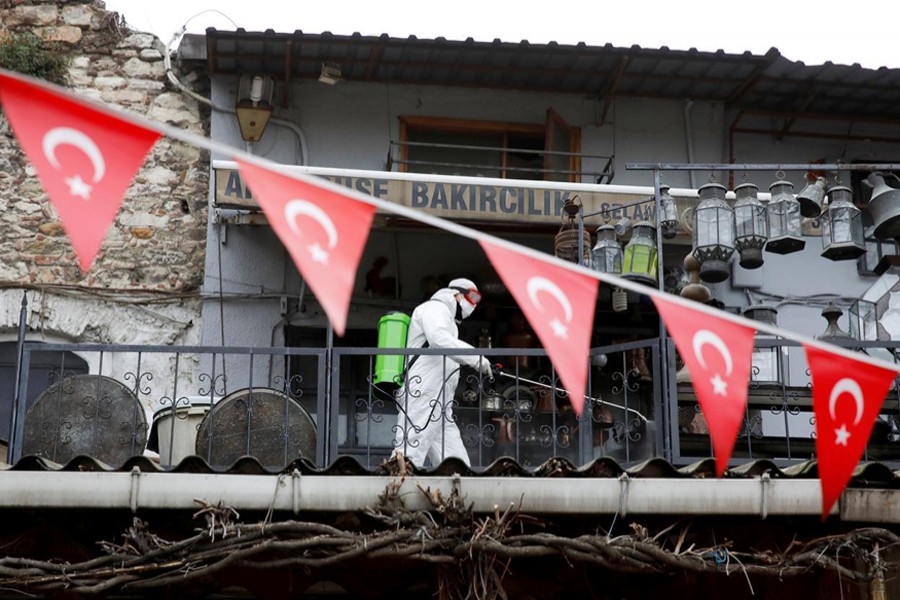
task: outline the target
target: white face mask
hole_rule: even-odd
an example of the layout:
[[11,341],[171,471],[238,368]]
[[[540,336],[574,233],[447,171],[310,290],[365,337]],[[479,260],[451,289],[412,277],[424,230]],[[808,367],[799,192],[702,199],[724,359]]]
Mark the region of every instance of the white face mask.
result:
[[475,308],[475,306],[473,305],[464,298],[458,298],[457,301],[460,308],[459,313],[462,319],[466,319],[471,315]]
[[475,309],[475,307],[467,300],[464,297],[462,300],[458,300],[459,304],[462,308],[463,319],[468,319],[469,317]]

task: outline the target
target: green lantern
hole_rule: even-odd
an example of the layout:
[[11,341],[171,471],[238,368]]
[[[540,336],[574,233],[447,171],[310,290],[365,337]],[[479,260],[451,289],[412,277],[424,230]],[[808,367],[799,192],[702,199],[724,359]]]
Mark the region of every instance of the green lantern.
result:
[[650,222],[642,221],[634,224],[631,238],[624,250],[622,266],[622,277],[650,285],[658,285],[658,249],[656,239],[656,227]]

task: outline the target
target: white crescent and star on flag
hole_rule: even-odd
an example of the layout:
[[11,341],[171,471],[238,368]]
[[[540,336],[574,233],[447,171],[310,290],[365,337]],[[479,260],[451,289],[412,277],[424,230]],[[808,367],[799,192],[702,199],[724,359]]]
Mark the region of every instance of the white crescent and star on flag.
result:
[[291,199],[285,205],[283,211],[284,217],[293,234],[299,238],[303,237],[303,232],[297,222],[298,216],[306,216],[317,222],[327,236],[327,250],[317,242],[309,244],[306,248],[314,262],[327,265],[330,254],[328,250],[332,250],[336,247],[339,237],[335,225],[326,212],[316,205],[308,201],[300,199]]
[[[861,421],[864,410],[864,395],[858,382],[854,379],[845,377],[839,380],[833,387],[829,396],[829,400],[828,407],[830,416],[833,421],[837,421],[835,411],[838,399],[844,394],[849,394],[853,399],[855,403],[856,412],[853,424],[854,428]],[[834,430],[835,434],[835,445],[847,446],[851,433],[847,428],[846,422],[842,422],[840,427]]]
[[[709,330],[701,329],[694,334],[692,342],[693,352],[696,357],[698,362],[703,369],[708,371],[709,369],[703,355],[703,348],[708,345],[713,347],[721,356],[725,364],[725,378],[729,377],[733,370],[733,361],[732,356],[727,346],[720,336]],[[727,396],[727,383],[722,377],[721,372],[716,372],[710,380],[713,387],[713,391],[716,395]]]
[[558,316],[553,318],[549,324],[555,336],[564,339],[568,339],[568,326],[571,322],[573,317],[573,312],[571,304],[565,293],[552,281],[544,277],[534,276],[529,279],[526,285],[527,294],[532,304],[543,314],[544,308],[539,299],[538,293],[545,292],[553,296],[562,308],[564,315],[564,322]]
[[[81,151],[91,162],[93,169],[91,180],[95,184],[102,180],[106,172],[106,164],[102,153],[92,138],[81,131],[70,127],[56,127],[47,131],[42,140],[42,150],[46,159],[56,170],[60,170],[62,166],[56,155],[57,148],[62,145],[70,145]],[[89,201],[93,187],[82,178],[81,173],[70,177],[66,177],[64,181],[69,188],[69,194]]]

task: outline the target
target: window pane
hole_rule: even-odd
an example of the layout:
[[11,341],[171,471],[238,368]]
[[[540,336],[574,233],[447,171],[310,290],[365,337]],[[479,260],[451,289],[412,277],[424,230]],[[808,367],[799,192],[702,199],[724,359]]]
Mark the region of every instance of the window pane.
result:
[[[415,129],[409,129],[407,137],[408,172],[453,175],[493,177],[501,177],[503,134],[476,133],[437,131],[426,131]],[[472,147],[487,147],[482,149]]]

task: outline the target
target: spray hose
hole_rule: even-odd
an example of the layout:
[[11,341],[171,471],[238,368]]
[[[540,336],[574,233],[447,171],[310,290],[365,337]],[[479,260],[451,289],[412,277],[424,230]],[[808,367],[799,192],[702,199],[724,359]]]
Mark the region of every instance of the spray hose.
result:
[[[553,386],[502,371],[503,366],[498,363],[492,367],[494,378],[505,377],[530,384],[540,386],[549,389],[553,389]],[[583,398],[594,403],[619,409],[634,414],[645,423],[649,421],[643,414],[636,410],[622,405],[606,401],[599,398],[594,398],[585,394]],[[556,389],[568,394],[568,391],[558,387]]]

